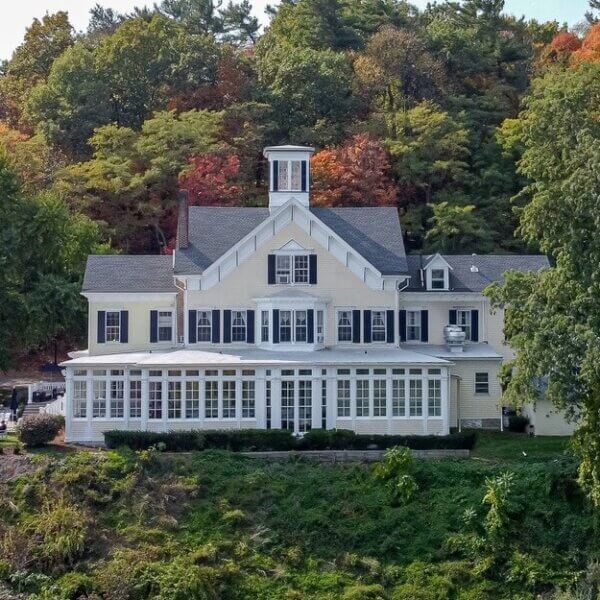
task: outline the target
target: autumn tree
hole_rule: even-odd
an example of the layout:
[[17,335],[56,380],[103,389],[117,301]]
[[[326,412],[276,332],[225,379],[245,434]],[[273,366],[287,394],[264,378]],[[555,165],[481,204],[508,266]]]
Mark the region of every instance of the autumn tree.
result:
[[580,49],[574,52],[571,57],[573,65],[583,62],[596,62],[600,61],[600,23],[597,23],[591,26],[581,45]]
[[235,182],[239,172],[239,159],[236,155],[230,154],[222,155],[212,153],[199,156],[195,156],[189,159],[189,167],[182,172],[179,178],[180,188],[188,190],[190,204],[206,206],[221,205],[234,205],[240,202],[241,189]]
[[340,147],[325,149],[315,154],[311,163],[313,181],[312,192],[312,204],[320,206],[364,206],[395,205],[397,193],[391,174],[391,168],[387,154],[379,142],[368,135],[360,134],[353,137]]

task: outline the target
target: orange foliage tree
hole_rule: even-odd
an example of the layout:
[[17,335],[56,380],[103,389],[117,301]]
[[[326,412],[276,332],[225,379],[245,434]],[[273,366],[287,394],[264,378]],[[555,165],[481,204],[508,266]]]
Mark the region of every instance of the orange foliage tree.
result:
[[[189,192],[189,205],[216,206],[235,205],[241,203],[241,188],[234,182],[239,174],[240,162],[236,154],[221,155],[217,154],[206,154],[189,158],[189,167],[179,175],[179,187]],[[165,254],[172,254],[175,244],[175,235],[177,219],[177,214],[174,209],[166,220],[165,228],[172,236],[164,250]]]
[[233,205],[240,201],[241,189],[235,182],[239,172],[240,164],[238,157],[233,154],[222,155],[214,154],[208,154],[189,158],[189,168],[181,173],[179,180],[180,188],[188,190],[190,205],[218,206]]
[[394,205],[397,198],[397,190],[391,177],[391,167],[386,152],[377,140],[365,134],[359,134],[354,136],[341,147],[322,150],[314,155],[311,163],[313,180],[311,204],[319,206],[371,206]]
[[585,61],[595,62],[600,61],[600,22],[591,27],[582,43],[581,48],[572,54],[572,61],[575,65]]

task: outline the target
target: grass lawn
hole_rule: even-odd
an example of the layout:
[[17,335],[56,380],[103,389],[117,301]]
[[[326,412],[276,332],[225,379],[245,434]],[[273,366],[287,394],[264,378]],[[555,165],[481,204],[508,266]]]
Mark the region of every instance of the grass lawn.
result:
[[18,441],[16,434],[12,433],[11,433],[1,436],[0,437],[0,448],[6,448],[14,446]]
[[527,462],[545,460],[552,460],[565,455],[569,446],[570,437],[546,436],[530,437],[524,434],[494,431],[478,431],[476,444],[471,457],[499,461],[512,461]]

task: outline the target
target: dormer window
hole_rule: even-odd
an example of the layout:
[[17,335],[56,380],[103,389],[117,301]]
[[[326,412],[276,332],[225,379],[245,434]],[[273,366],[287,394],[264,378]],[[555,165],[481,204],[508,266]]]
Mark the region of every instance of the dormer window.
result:
[[436,290],[442,290],[446,289],[446,269],[431,269],[431,289]]
[[273,163],[273,191],[291,191],[304,192],[307,188],[307,165],[306,161],[298,160],[275,160]]

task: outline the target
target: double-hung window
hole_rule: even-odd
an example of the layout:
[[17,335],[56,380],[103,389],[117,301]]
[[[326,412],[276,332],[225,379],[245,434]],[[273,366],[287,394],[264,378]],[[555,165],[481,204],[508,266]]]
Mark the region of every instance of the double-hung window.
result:
[[269,342],[269,311],[263,310],[261,313],[261,342]]
[[486,372],[476,372],[475,375],[475,394],[489,394],[489,374]]
[[457,324],[465,333],[466,339],[469,340],[471,339],[471,309],[458,309],[456,312]]
[[120,342],[120,311],[106,311],[105,320],[105,338],[106,342]]
[[185,417],[187,419],[196,419],[200,418],[200,381],[186,381]]
[[430,277],[431,285],[431,290],[442,290],[446,289],[445,274],[445,269],[431,269]]
[[234,419],[236,416],[236,381],[223,381],[223,419]]
[[197,342],[210,342],[212,338],[212,311],[208,310],[198,310],[196,314],[197,314]]
[[309,284],[309,278],[310,263],[308,254],[277,254],[275,260],[275,280],[277,284]]
[[279,338],[280,342],[292,342],[292,311],[283,310],[279,312]]
[[318,344],[324,342],[324,310],[318,310],[316,314],[317,314],[316,335],[316,341]]
[[243,380],[242,383],[242,418],[255,418],[255,382],[252,380]]
[[158,342],[172,341],[173,320],[173,316],[171,311],[158,311]]
[[337,324],[338,342],[351,342],[353,337],[352,324],[352,310],[339,310],[337,313]]
[[309,260],[308,255],[294,255],[294,268],[293,279],[294,283],[309,283]]
[[219,417],[218,402],[219,404],[218,395],[218,380],[205,380],[205,418],[210,419],[216,419]]
[[246,336],[247,316],[246,311],[233,310],[231,314],[232,321],[231,322],[231,340],[234,342],[245,342],[247,338]]
[[295,319],[295,342],[307,342],[307,310],[298,310],[294,311]]
[[386,379],[375,379],[373,382],[373,416],[378,417],[383,417],[387,415],[387,383]]
[[276,282],[279,284],[287,284],[292,283],[292,270],[291,268],[292,256],[288,255],[276,255]]
[[375,310],[371,312],[371,338],[373,342],[386,342],[386,310]]
[[421,337],[421,310],[406,310],[406,337],[407,341],[420,341]]

